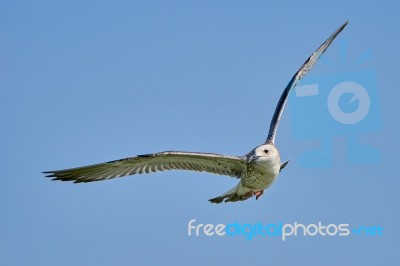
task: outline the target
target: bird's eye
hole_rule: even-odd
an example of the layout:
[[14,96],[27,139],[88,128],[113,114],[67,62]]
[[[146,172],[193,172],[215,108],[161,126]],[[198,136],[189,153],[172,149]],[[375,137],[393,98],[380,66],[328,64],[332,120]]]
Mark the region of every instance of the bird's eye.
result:
[[263,151],[267,154],[269,151],[266,149]]

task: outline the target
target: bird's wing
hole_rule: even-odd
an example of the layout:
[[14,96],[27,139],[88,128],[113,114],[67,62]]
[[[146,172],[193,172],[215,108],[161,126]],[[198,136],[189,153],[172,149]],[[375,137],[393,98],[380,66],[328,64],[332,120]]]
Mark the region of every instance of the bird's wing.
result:
[[244,157],[228,156],[216,154],[208,153],[180,152],[174,151],[168,151],[152,154],[148,154],[92,165],[76,168],[44,172],[49,177],[53,178],[53,180],[72,181],[77,183],[82,182],[88,182],[108,179],[130,175],[147,173],[170,170],[187,170],[212,173],[222,175],[226,175],[239,178],[246,165],[246,161]]
[[297,82],[306,75],[315,64],[321,56],[326,50],[339,33],[343,30],[348,23],[348,21],[342,25],[321,45],[305,62],[292,78],[286,87],[280,98],[276,107],[275,112],[271,121],[269,132],[267,139],[265,143],[274,143],[276,133],[279,122],[281,116],[286,103],[291,89],[295,87]]

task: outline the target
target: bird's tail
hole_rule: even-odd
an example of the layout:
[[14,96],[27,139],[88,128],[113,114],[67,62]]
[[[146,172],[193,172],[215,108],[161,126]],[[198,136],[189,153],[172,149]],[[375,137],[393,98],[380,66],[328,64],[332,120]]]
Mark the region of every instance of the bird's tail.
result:
[[[217,197],[208,200],[212,203],[218,203],[216,204],[223,202],[225,199],[225,202],[231,202],[242,201],[248,199],[248,198],[253,196],[252,190],[250,189],[246,189],[246,188],[242,186],[241,182],[239,182],[236,186],[225,193]],[[238,193],[240,190],[240,194]]]

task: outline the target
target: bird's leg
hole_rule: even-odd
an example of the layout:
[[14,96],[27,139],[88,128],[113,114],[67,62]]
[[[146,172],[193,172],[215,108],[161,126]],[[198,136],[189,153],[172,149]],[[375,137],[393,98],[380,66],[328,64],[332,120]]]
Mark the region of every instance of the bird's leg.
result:
[[254,191],[253,195],[256,196],[256,200],[263,194],[264,190],[260,190],[255,192]]

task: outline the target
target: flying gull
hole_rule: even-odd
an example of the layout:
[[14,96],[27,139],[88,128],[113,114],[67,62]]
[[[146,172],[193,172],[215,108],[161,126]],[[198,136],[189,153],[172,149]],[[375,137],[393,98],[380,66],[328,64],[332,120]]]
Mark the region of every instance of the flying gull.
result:
[[231,176],[239,179],[238,184],[227,192],[217,197],[208,200],[213,203],[230,202],[243,201],[255,195],[257,200],[263,193],[274,181],[281,170],[287,165],[288,161],[281,163],[280,156],[278,150],[275,146],[275,138],[279,122],[290,92],[296,85],[298,81],[306,75],[340,32],[345,28],[348,22],[345,22],[310,56],[292,78],[286,87],[281,96],[276,107],[270,126],[269,133],[265,143],[253,149],[247,154],[243,156],[230,156],[211,153],[189,152],[169,151],[143,155],[92,165],[69,169],[43,172],[53,180],[70,181],[76,183],[97,181],[131,175],[170,170],[187,170]]

